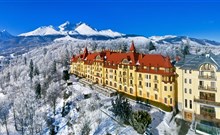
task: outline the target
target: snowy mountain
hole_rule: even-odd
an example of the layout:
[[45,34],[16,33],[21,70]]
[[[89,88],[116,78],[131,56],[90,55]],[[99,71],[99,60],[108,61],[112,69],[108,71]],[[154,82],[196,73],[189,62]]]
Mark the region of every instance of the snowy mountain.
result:
[[55,35],[60,35],[61,33],[60,32],[55,30],[52,25],[48,26],[43,26],[36,29],[30,32],[25,33],[18,35],[21,36],[40,36]]
[[103,36],[115,38],[113,37],[120,37],[125,35],[118,32],[115,32],[109,29],[107,30],[101,30],[99,31],[91,27],[85,23],[79,23],[75,24],[75,25],[68,21],[66,21],[66,22],[62,24],[56,28],[50,25],[51,26],[45,26],[37,28],[37,29],[30,32],[25,33],[18,35],[21,36],[39,36],[56,35],[75,35],[82,36],[80,35],[87,36]]
[[74,30],[75,26],[74,24],[73,24],[68,21],[66,21],[66,22],[62,24],[59,26],[58,27],[60,31],[70,31]]
[[13,38],[13,36],[5,30],[1,31],[0,32],[0,40],[4,40],[8,39]]
[[[111,49],[117,48],[118,45],[126,43],[127,44],[131,44],[129,43],[134,40],[136,47],[143,51],[146,50],[146,44],[147,46],[151,40],[159,48],[165,48],[163,49],[170,48],[175,48],[188,41],[192,47],[196,49],[201,48],[206,48],[206,51],[210,49],[215,51],[219,49],[220,43],[215,41],[204,39],[200,39],[183,36],[168,35],[160,36],[154,36],[148,37],[137,35],[128,35],[113,31],[109,29],[105,30],[98,30],[89,26],[85,23],[74,24],[68,21],[56,27],[51,26],[44,26],[40,27],[33,31],[21,34],[18,36],[13,36],[6,31],[0,32],[0,55],[5,55],[3,56],[9,55],[13,53],[18,54],[22,54],[36,47],[48,45],[54,42],[57,42],[65,44],[78,44],[78,42],[85,44],[93,44],[94,42],[98,44],[98,47],[107,48],[113,48]],[[166,50],[169,51],[170,49]],[[203,49],[198,49],[201,50]]]

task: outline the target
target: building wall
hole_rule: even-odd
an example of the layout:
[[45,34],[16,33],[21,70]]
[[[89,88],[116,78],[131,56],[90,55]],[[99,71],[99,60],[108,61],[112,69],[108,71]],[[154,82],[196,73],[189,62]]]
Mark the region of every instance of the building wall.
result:
[[[91,65],[86,64],[85,65],[83,61],[79,61],[75,62],[72,62],[72,63],[70,67],[70,72],[77,75],[81,77],[84,77],[89,81],[96,83],[96,82],[101,85],[107,86],[111,88],[115,89],[120,92],[126,93],[128,95],[135,97],[139,97],[162,103],[166,105],[166,106],[170,106],[174,107],[176,101],[175,96],[176,89],[175,88],[175,81],[171,82],[164,82],[163,80],[163,76],[159,74],[144,73],[140,72],[136,72],[136,69],[137,70],[135,66],[123,65],[118,66],[117,69],[104,67],[103,63],[101,62],[95,62]],[[164,89],[164,87],[167,87],[167,90]],[[155,88],[155,85],[157,85],[157,88]],[[165,97],[166,99],[166,104],[165,101]]]
[[[215,95],[215,102],[216,102],[220,103],[220,72],[216,72],[216,68],[215,71],[215,75],[217,78],[217,80],[216,81],[212,79],[202,79],[199,77],[201,72],[201,67],[196,70],[182,69],[181,70],[178,66],[176,69],[176,73],[178,74],[177,80],[178,92],[178,108],[182,113],[184,119],[190,121],[196,120],[195,119],[195,115],[201,115],[200,109],[201,111],[201,106],[214,107],[215,109],[215,119],[218,119],[220,123],[220,106],[216,106],[211,104],[203,103],[194,100],[196,99],[200,99],[200,92],[210,93],[214,93]],[[215,91],[200,89],[200,81],[203,81],[203,85],[206,86],[204,87],[211,86],[211,82],[215,82],[216,84],[217,91]],[[210,76],[212,72],[208,71],[204,71],[204,74]],[[192,106],[190,106],[190,101],[192,101]]]

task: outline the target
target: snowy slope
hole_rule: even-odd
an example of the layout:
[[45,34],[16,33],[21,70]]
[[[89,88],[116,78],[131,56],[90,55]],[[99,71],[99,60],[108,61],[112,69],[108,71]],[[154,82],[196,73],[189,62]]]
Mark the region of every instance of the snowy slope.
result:
[[48,26],[44,26],[40,27],[33,31],[21,34],[18,36],[39,36],[54,35],[58,35],[62,34],[58,31],[54,29],[52,25]]
[[153,41],[157,41],[166,39],[173,38],[177,37],[178,36],[170,35],[167,35],[163,36],[152,36],[148,38]]
[[79,33],[79,34],[86,35],[98,35],[99,34],[98,31],[92,28],[86,24],[85,23],[81,23],[77,25],[75,29],[75,31]]
[[95,29],[92,28],[85,23],[79,23],[75,29],[75,31],[82,35],[99,35],[103,36],[116,37],[122,36],[125,35],[118,32],[115,32],[109,29],[107,30],[103,30],[99,31]]

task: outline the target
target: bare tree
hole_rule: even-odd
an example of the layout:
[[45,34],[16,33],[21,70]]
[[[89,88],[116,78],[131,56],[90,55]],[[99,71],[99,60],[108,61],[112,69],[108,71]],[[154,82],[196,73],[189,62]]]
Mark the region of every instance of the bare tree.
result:
[[10,108],[10,104],[9,100],[6,99],[5,101],[3,98],[3,101],[0,101],[0,122],[3,126],[4,124],[6,129],[7,135],[9,135],[8,124],[7,120],[8,121],[9,110]]

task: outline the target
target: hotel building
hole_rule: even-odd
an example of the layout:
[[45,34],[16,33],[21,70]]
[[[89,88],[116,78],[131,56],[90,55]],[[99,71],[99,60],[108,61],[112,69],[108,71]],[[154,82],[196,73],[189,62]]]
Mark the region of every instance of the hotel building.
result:
[[71,73],[84,78],[88,81],[97,84],[101,86],[110,88],[115,89],[118,93],[122,93],[132,98],[137,99],[141,99],[142,101],[146,101],[155,105],[159,104],[158,107],[164,106],[172,109],[176,105],[176,101],[177,89],[175,79],[176,76],[174,67],[171,63],[169,57],[165,57],[159,54],[141,54],[136,52],[135,47],[133,41],[128,52],[114,51],[110,50],[106,50],[98,52],[89,53],[86,47],[83,53],[72,57],[71,61],[70,71]]

